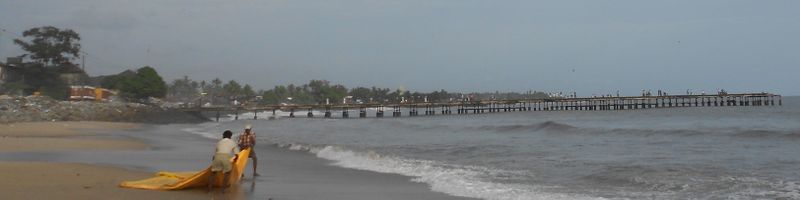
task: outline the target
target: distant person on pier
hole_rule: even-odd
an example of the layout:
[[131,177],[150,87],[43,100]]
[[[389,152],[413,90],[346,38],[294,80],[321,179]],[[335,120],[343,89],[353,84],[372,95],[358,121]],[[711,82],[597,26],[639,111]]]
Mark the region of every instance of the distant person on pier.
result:
[[243,133],[241,134],[237,137],[238,145],[241,150],[243,150],[247,148],[251,148],[251,150],[249,156],[253,161],[253,177],[261,175],[257,173],[257,157],[256,152],[254,149],[256,143],[256,139],[255,134],[252,130],[252,126],[250,125],[246,125]]

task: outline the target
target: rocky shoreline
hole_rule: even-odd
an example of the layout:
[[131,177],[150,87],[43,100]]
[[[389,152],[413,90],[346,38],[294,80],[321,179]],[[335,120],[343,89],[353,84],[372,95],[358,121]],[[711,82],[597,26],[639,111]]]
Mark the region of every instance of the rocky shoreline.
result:
[[112,102],[76,101],[60,101],[44,96],[26,96],[26,97],[2,95],[0,98],[0,123],[32,122],[45,121],[96,121],[119,122],[151,123],[156,124],[183,123],[199,123],[209,121],[208,119],[199,114],[189,113],[173,109],[166,107],[136,103]]

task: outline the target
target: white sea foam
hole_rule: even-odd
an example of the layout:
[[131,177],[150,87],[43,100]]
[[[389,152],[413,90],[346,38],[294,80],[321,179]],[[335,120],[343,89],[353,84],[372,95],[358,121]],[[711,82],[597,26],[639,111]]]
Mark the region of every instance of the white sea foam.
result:
[[211,139],[220,139],[220,137],[219,133],[212,133],[207,131],[210,130],[214,127],[216,127],[220,125],[219,123],[214,123],[210,122],[208,123],[198,124],[196,127],[188,128],[181,129],[182,131],[202,136]]
[[460,166],[443,164],[433,161],[407,159],[380,155],[374,152],[356,152],[332,146],[328,146],[321,148],[302,148],[295,144],[290,147],[297,149],[309,149],[319,157],[330,160],[335,161],[334,165],[344,167],[386,173],[399,174],[414,177],[412,181],[425,183],[430,185],[432,190],[446,193],[451,195],[496,200],[523,200],[546,199],[550,200],[559,199],[602,199],[592,197],[543,192],[544,186],[538,186],[519,184],[495,183],[479,178],[499,174],[520,175],[524,173],[473,166]]
[[[521,200],[596,199],[602,198],[543,192],[540,190],[548,187],[519,184],[493,183],[480,178],[500,175],[509,176],[524,176],[524,172],[510,171],[474,166],[462,166],[442,164],[435,161],[407,159],[381,155],[372,151],[366,152],[353,151],[333,146],[313,146],[294,143],[277,144],[280,147],[292,150],[304,151],[314,154],[318,157],[334,161],[334,165],[342,167],[372,171],[376,172],[397,174],[414,177],[411,181],[429,184],[433,191],[437,191],[456,196],[496,200]],[[182,131],[213,139],[218,139],[219,135],[205,131],[220,125],[216,123],[206,123],[194,128],[186,128]]]
[[[292,112],[277,110],[275,111],[274,116],[272,110],[265,110],[267,111],[255,112],[246,112],[238,114],[238,119],[253,119],[256,115],[258,120],[265,120],[275,118],[288,118]],[[237,114],[228,114],[224,117],[220,117],[220,122],[229,122],[237,120]],[[296,110],[294,113],[295,116],[300,117],[306,117],[308,112],[307,110]],[[324,116],[324,112],[322,111],[315,110],[311,113],[316,117],[320,117]]]

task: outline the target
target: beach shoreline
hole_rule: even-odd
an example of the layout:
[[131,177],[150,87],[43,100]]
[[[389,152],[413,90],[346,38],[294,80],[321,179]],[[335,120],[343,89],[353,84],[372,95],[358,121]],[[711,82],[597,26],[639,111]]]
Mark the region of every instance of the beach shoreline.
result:
[[[55,124],[31,123],[40,126],[22,128],[18,123],[13,128],[20,131],[14,135],[5,131],[5,137],[18,137],[33,140],[64,139],[81,141],[102,140],[144,143],[147,148],[73,149],[60,150],[46,149],[19,151],[0,150],[0,169],[9,173],[0,176],[0,180],[25,179],[25,184],[15,184],[10,181],[0,181],[0,199],[30,199],[55,198],[78,199],[193,199],[213,197],[231,199],[343,199],[470,199],[432,191],[428,184],[411,181],[413,177],[346,168],[331,165],[332,161],[320,158],[307,152],[290,150],[265,143],[258,144],[256,148],[259,158],[259,172],[262,176],[253,178],[251,164],[246,167],[244,180],[223,195],[216,190],[209,194],[201,188],[167,192],[120,188],[118,184],[123,181],[138,180],[152,177],[157,171],[196,171],[207,167],[215,140],[185,132],[184,128],[196,126],[183,124],[161,125],[131,124],[109,124],[105,122],[88,122],[84,124],[73,122],[60,122]],[[70,133],[36,133],[26,137],[18,136],[24,132],[36,132],[37,128],[44,129],[48,126],[57,128],[67,126],[73,127]],[[47,179],[28,178],[30,174]],[[48,191],[68,191],[63,194]]]
[[[0,199],[141,199],[146,198],[163,199],[194,199],[205,196],[196,192],[180,192],[172,193],[153,191],[122,189],[117,186],[122,180],[140,179],[152,176],[152,173],[126,169],[120,167],[50,160],[34,161],[17,161],[10,159],[0,162],[0,195]],[[75,151],[134,151],[147,149],[148,145],[137,139],[110,136],[110,133],[141,128],[139,124],[110,122],[26,122],[23,123],[0,124],[0,153],[23,153],[27,152],[46,153],[55,153]]]

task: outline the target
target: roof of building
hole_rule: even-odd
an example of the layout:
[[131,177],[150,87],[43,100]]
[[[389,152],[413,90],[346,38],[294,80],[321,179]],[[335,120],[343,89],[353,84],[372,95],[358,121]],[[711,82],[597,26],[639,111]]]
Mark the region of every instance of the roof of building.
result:
[[58,66],[57,69],[58,72],[63,74],[64,73],[83,73],[84,71],[79,67],[75,65],[67,64],[66,65]]

